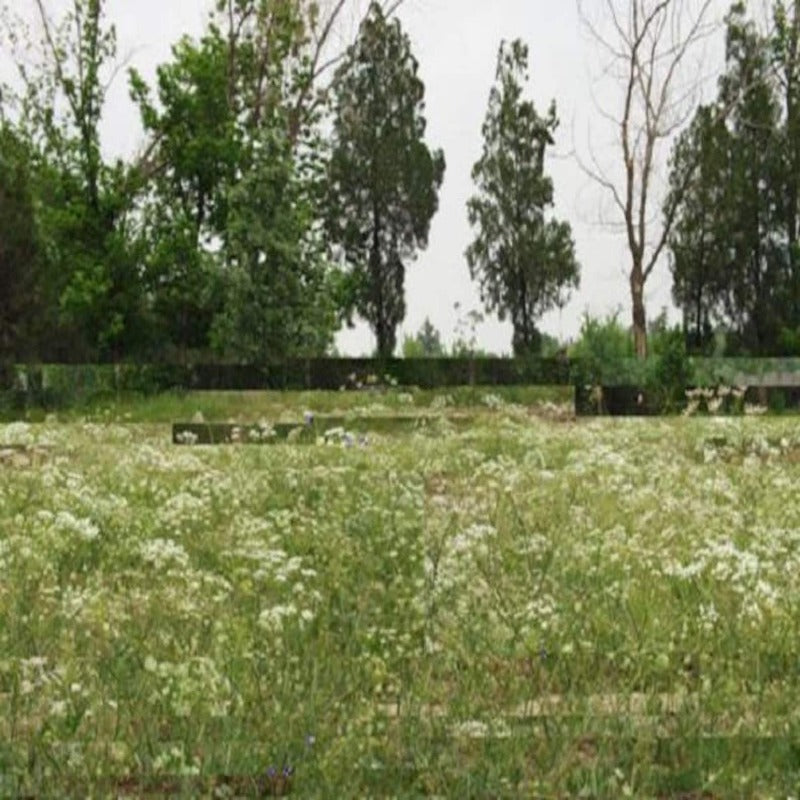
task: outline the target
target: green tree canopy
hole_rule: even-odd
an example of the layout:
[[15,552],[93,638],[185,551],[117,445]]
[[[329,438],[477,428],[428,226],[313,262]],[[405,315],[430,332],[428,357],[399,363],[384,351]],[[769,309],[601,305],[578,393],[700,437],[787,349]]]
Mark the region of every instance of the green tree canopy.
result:
[[673,148],[670,179],[671,191],[681,194],[681,202],[668,205],[678,209],[669,242],[673,280],[673,298],[677,306],[683,310],[685,331],[690,348],[697,352],[704,352],[714,345],[714,329],[724,317],[722,298],[727,279],[730,259],[729,246],[729,222],[725,210],[728,199],[728,183],[720,178],[727,172],[729,134],[716,106],[706,106],[699,109],[689,128],[680,136]]
[[[107,21],[105,0],[74,0],[60,17],[51,15],[43,1],[35,3],[44,36],[39,58],[17,58],[21,91],[16,103],[18,125],[32,145],[31,178],[42,256],[42,324],[49,330],[44,352],[48,357],[89,359],[116,357],[139,350],[148,332],[132,211],[131,170],[122,163],[110,163],[103,159],[100,132],[108,89],[115,70],[116,31]],[[8,17],[4,21],[7,44],[13,53],[27,46],[29,54],[37,52],[28,39],[25,25]]]
[[0,361],[20,356],[25,348],[25,334],[31,334],[31,316],[37,309],[39,248],[29,170],[30,152],[18,135],[6,124],[0,123]]
[[541,335],[537,328],[538,319],[547,311],[564,305],[571,289],[579,286],[579,271],[571,229],[568,223],[546,218],[553,203],[553,183],[544,173],[546,148],[553,143],[553,135],[558,123],[554,103],[544,119],[538,114],[533,103],[522,96],[528,78],[528,49],[520,40],[500,47],[495,85],[491,91],[488,110],[483,127],[484,143],[483,154],[471,173],[478,192],[468,202],[469,222],[475,230],[475,239],[465,252],[472,277],[479,281],[482,299],[488,312],[498,314],[501,320],[510,318],[514,328],[514,354],[537,353],[541,351]]
[[322,250],[317,222],[322,149],[314,134],[316,118],[298,105],[312,82],[311,66],[301,54],[305,38],[302,4],[239,1],[221,6],[202,38],[196,42],[186,38],[173,48],[173,59],[158,69],[157,101],[139,75],[132,74],[132,90],[153,143],[153,189],[145,204],[146,232],[152,244],[147,264],[159,319],[168,337],[182,351],[213,346],[219,354],[243,360],[260,360],[327,351],[338,320],[333,310],[335,274]]
[[414,337],[406,337],[403,343],[403,354],[405,358],[439,358],[445,356],[445,349],[441,339],[441,334],[427,316],[420,329]]
[[[780,355],[783,332],[800,326],[795,298],[800,278],[797,255],[797,179],[792,170],[794,151],[791,93],[782,92],[781,75],[793,75],[793,69],[779,60],[790,55],[793,45],[784,41],[779,47],[762,34],[747,16],[744,3],[734,4],[727,18],[727,62],[716,103],[700,108],[690,128],[678,139],[672,155],[671,195],[666,204],[675,212],[675,224],[670,239],[675,301],[682,309],[694,348],[710,346],[713,327],[722,326],[730,332],[729,341],[736,352],[757,355]],[[775,30],[787,32],[778,15]]]
[[378,354],[389,357],[396,348],[396,330],[406,313],[404,286],[406,264],[427,244],[431,220],[438,208],[438,191],[444,178],[445,162],[442,151],[433,151],[425,144],[424,89],[408,37],[397,20],[388,20],[378,3],[373,4],[362,24],[356,44],[350,47],[334,81],[335,103],[333,145],[329,179],[327,226],[332,241],[341,246],[349,268],[353,307],[370,324],[376,336]]

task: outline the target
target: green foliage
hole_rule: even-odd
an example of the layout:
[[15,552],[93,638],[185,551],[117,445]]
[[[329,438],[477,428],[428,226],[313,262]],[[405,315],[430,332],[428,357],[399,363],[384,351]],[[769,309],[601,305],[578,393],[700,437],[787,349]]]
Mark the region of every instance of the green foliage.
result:
[[621,324],[619,320],[621,311],[617,311],[603,319],[585,314],[578,339],[569,348],[569,357],[581,363],[582,374],[578,376],[579,382],[596,384],[618,380],[625,371],[625,366],[635,355],[630,330]]
[[261,363],[296,356],[323,355],[331,346],[337,323],[337,311],[332,281],[333,274],[325,258],[324,246],[314,227],[316,210],[302,175],[298,176],[283,128],[278,127],[255,149],[250,170],[231,193],[227,243],[228,261],[227,278],[228,290],[224,310],[215,323],[214,335],[218,350],[247,363]]
[[0,299],[0,363],[25,354],[26,344],[36,329],[41,256],[30,177],[30,149],[7,124],[0,123]]
[[442,151],[431,151],[425,143],[424,90],[409,40],[397,20],[387,19],[378,3],[373,3],[360,29],[357,42],[349,50],[334,79],[335,105],[332,153],[329,177],[327,224],[329,236],[341,248],[351,272],[351,305],[370,325],[377,339],[377,353],[383,357],[390,356],[396,348],[396,329],[405,316],[405,266],[427,244],[431,220],[438,208],[438,192],[444,177],[445,163]]
[[[75,0],[58,20],[50,17],[44,4],[40,8],[44,32],[40,60],[18,59],[22,93],[14,105],[18,125],[31,144],[30,186],[34,201],[41,256],[40,309],[40,335],[34,345],[52,357],[113,358],[140,348],[150,326],[143,314],[145,303],[139,267],[134,224],[130,217],[131,201],[128,167],[106,163],[102,155],[100,131],[116,53],[116,32],[107,20],[104,0]],[[8,18],[4,29],[10,49],[19,52],[29,45],[25,29]]]
[[706,353],[714,342],[714,326],[724,315],[721,297],[728,275],[728,230],[721,224],[720,211],[726,201],[727,186],[719,179],[727,157],[728,134],[723,121],[711,106],[699,109],[691,125],[678,140],[672,153],[671,191],[674,197],[683,194],[670,239],[673,299],[683,311],[687,338],[694,353]]
[[796,3],[790,13],[782,2],[775,5],[775,27],[771,39],[764,36],[747,17],[745,3],[735,3],[727,18],[726,70],[720,80],[718,101],[699,109],[689,129],[680,137],[673,151],[669,210],[678,202],[671,242],[675,302],[682,308],[692,352],[710,353],[714,346],[714,330],[721,325],[727,328],[730,353],[774,356],[787,353],[782,330],[793,330],[800,321],[800,261],[797,254],[800,235],[800,112],[798,108],[798,45],[800,41],[800,8]]
[[768,407],[771,412],[779,414],[787,410],[787,399],[785,391],[777,389],[768,393]]
[[152,89],[134,70],[130,77],[131,96],[139,109],[148,142],[142,153],[129,164],[106,162],[100,138],[107,92],[116,72],[116,33],[107,21],[105,0],[74,0],[60,17],[44,1],[33,9],[44,32],[40,60],[31,64],[27,51],[36,52],[21,20],[3,10],[3,42],[17,57],[22,93],[1,106],[31,143],[30,184],[40,245],[42,280],[37,288],[42,334],[32,348],[50,359],[97,360],[152,357],[186,362],[210,351],[212,332],[220,353],[235,358],[258,358],[265,354],[324,353],[331,341],[344,289],[325,257],[318,219],[323,150],[315,137],[321,98],[315,86],[320,70],[317,36],[325,39],[316,2],[220,1],[198,41],[184,38],[174,46],[171,59],[158,68],[156,84]]
[[541,357],[545,358],[566,357],[567,346],[557,337],[543,332],[541,335]]
[[630,387],[634,400],[639,391],[646,390],[648,407],[652,413],[669,413],[681,409],[685,402],[685,390],[693,384],[694,374],[691,360],[687,352],[684,332],[678,327],[670,327],[666,310],[650,322],[648,333],[650,356],[645,360],[636,359],[631,331],[619,322],[620,311],[601,319],[585,315],[579,338],[569,347],[569,357],[574,361],[573,376],[578,387],[603,386]]
[[417,334],[413,337],[406,336],[403,343],[403,358],[439,358],[445,356],[445,350],[440,333],[427,317]]
[[539,318],[554,307],[562,307],[567,301],[571,289],[579,286],[579,271],[571,229],[567,223],[546,219],[546,214],[553,204],[553,184],[544,173],[546,147],[551,144],[558,124],[554,102],[545,118],[539,116],[532,101],[523,100],[523,89],[528,80],[528,48],[519,40],[500,46],[495,85],[491,91],[486,119],[483,126],[484,146],[482,157],[474,166],[472,176],[479,193],[468,201],[469,222],[476,230],[476,237],[466,253],[472,277],[479,280],[483,302],[490,313],[497,312],[501,320],[510,318],[514,327],[514,354],[540,354],[542,345],[541,335],[536,326]]
[[779,341],[781,354],[788,356],[800,356],[800,326],[793,330],[785,327],[781,332]]
[[417,337],[405,336],[402,345],[402,356],[406,359],[417,359],[425,357],[424,349]]
[[148,284],[153,289],[155,321],[161,337],[181,352],[208,347],[212,321],[221,308],[222,282],[220,264],[205,242],[225,235],[227,220],[227,190],[240,160],[241,147],[228,94],[228,48],[219,31],[212,27],[197,44],[185,38],[173,47],[172,60],[157,69],[158,105],[151,98],[150,89],[136,72],[131,73],[131,93],[140,110],[144,128],[158,145],[144,168],[153,172],[143,214],[143,235],[149,246],[144,270]]
[[649,365],[648,386],[654,390],[656,407],[667,413],[675,412],[685,406],[685,392],[693,383],[694,374],[690,358],[687,352],[684,332],[678,327],[670,328],[664,324],[660,330],[650,332],[651,354]]
[[[156,141],[154,187],[145,209],[146,235],[152,245],[146,268],[162,330],[181,352],[213,347],[218,354],[240,361],[268,361],[295,355],[322,354],[329,348],[337,322],[338,286],[326,257],[317,224],[322,149],[310,130],[314,118],[305,117],[303,130],[295,130],[295,96],[307,82],[308,64],[298,55],[305,36],[300,10],[292,4],[264,4],[243,0],[220,10],[199,42],[183,39],[173,50],[173,60],[158,69],[158,104],[151,99],[149,87],[134,72],[130,83],[146,128]],[[230,28],[227,37],[219,26],[227,22]]]

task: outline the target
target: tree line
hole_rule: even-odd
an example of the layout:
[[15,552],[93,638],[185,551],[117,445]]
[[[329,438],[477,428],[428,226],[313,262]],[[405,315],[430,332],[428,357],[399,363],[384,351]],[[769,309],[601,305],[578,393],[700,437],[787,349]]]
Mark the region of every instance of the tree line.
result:
[[[309,0],[220,0],[201,37],[177,41],[152,85],[133,69],[129,73],[130,96],[138,109],[148,145],[134,160],[107,161],[100,132],[107,106],[108,78],[116,66],[116,32],[108,22],[106,0],[73,0],[65,17],[53,21],[43,0],[37,0],[38,21],[43,31],[42,56],[34,68],[20,59],[19,89],[3,91],[0,166],[0,353],[19,358],[114,360],[156,357],[181,360],[199,352],[244,362],[328,353],[338,328],[358,315],[372,326],[380,356],[393,354],[405,312],[405,268],[427,241],[445,171],[444,153],[426,144],[425,91],[410,41],[392,10],[399,4],[373,3],[363,17],[355,42],[333,60],[324,46],[343,1],[324,20],[319,5]],[[469,257],[493,308],[512,316],[520,331],[519,348],[536,347],[536,315],[563,296],[558,282],[576,283],[576,266],[568,226],[548,227],[543,218],[553,190],[543,173],[543,155],[556,119],[542,120],[520,94],[527,53],[519,43],[502,58],[487,124],[487,149],[475,178],[491,188],[470,210],[486,235]],[[25,27],[6,13],[7,46],[21,45]],[[322,66],[333,61],[335,68],[326,76]]]
[[[20,74],[0,95],[0,358],[77,361],[186,360],[200,356],[247,363],[331,353],[336,332],[357,316],[370,323],[380,357],[396,352],[398,329],[406,314],[405,271],[426,245],[446,170],[444,153],[427,142],[424,84],[408,37],[397,17],[398,0],[370,3],[349,46],[332,54],[333,32],[348,0],[323,6],[312,0],[218,0],[201,36],[178,41],[150,84],[135,70],[128,70],[129,90],[147,139],[142,151],[128,159],[108,159],[101,138],[111,80],[120,69],[115,29],[108,21],[106,0],[71,0],[66,14],[54,20],[44,0],[34,0],[41,41],[34,61],[24,22],[3,11],[4,46],[15,55]],[[800,107],[800,0],[776,3],[772,31],[761,33],[738,2],[727,16],[727,58],[717,101],[700,107],[673,146],[660,244],[648,261],[645,250],[648,190],[654,147],[676,129],[659,115],[647,69],[664,64],[656,46],[669,27],[661,15],[679,0],[626,0],[632,67],[622,117],[627,187],[611,186],[630,232],[632,305],[637,354],[647,353],[643,287],[662,250],[669,252],[676,302],[683,311],[689,346],[706,351],[724,329],[730,350],[756,354],[800,352]],[[527,96],[529,51],[518,39],[501,43],[483,128],[483,150],[471,173],[475,189],[466,211],[474,235],[465,256],[487,312],[512,321],[514,354],[537,354],[553,343],[539,330],[543,314],[565,305],[581,280],[571,226],[553,216],[553,185],[545,167],[559,124],[555,101],[542,116]],[[630,115],[636,91],[645,90],[639,135]],[[683,51],[668,43],[667,53],[685,53],[698,37],[698,25],[683,36]],[[425,352],[441,349],[430,325],[418,342]]]
[[725,330],[731,352],[759,355],[800,355],[800,2],[776,3],[770,32],[763,33],[749,17],[744,2],[735,2],[726,18],[726,64],[715,101],[699,107],[672,151],[670,190],[676,201],[675,224],[669,240],[676,303],[683,309],[689,344],[697,352],[713,351],[717,330]]

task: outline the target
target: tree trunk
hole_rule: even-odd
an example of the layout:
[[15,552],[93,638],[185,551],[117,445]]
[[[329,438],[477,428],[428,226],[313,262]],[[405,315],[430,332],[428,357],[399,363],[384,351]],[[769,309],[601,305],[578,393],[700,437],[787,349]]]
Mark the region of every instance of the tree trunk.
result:
[[373,324],[377,342],[377,355],[382,359],[390,357],[392,353],[386,352],[389,348],[389,338],[387,333],[384,282],[385,278],[383,261],[381,250],[382,219],[377,203],[373,203],[373,219],[372,242],[370,257],[370,280],[372,284],[371,292],[375,303],[373,310],[374,315]]
[[800,0],[794,0],[791,23],[792,30],[787,57],[789,62],[786,68],[786,125],[789,142],[789,167],[787,177],[787,226],[792,310],[791,319],[795,325],[800,317],[800,264],[798,264],[798,247],[800,243],[800,228],[798,217],[798,208],[800,204],[800,176],[798,172],[800,165],[800,110],[797,106],[798,88],[797,84],[800,37]]
[[642,265],[639,263],[634,265],[631,277],[631,294],[632,302],[634,342],[636,357],[640,359],[647,358],[648,351],[647,338],[646,311],[644,301],[644,283]]

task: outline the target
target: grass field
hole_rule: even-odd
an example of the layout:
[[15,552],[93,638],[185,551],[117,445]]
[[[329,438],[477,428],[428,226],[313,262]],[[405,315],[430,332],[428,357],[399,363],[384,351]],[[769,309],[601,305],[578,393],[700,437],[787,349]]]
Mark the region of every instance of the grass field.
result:
[[[571,421],[492,398],[471,398],[472,426],[450,425],[458,401],[308,395],[288,398],[251,396],[234,410],[224,399],[193,396],[101,409],[78,421],[0,425],[0,797],[222,797],[291,795],[312,798],[787,798],[799,794],[800,759],[800,424],[792,418]],[[401,405],[439,415],[438,423],[416,433],[371,436],[365,446],[173,447],[167,422],[200,411],[210,419],[300,417],[305,412],[343,409],[394,414]]]
[[[298,421],[305,409],[313,408],[317,413],[338,414],[391,414],[424,412],[455,407],[466,408],[487,407],[487,402],[497,401],[534,407],[551,403],[560,404],[572,402],[574,393],[571,386],[513,387],[455,387],[447,392],[424,390],[377,392],[175,392],[153,395],[125,395],[92,400],[58,411],[58,418],[63,421],[167,423],[180,420],[186,421],[199,412],[209,421],[253,422],[264,416],[273,422]],[[45,409],[33,408],[23,415],[28,422],[43,422],[50,416]],[[20,418],[19,410],[5,409],[5,419],[0,407],[0,421],[12,421]]]

